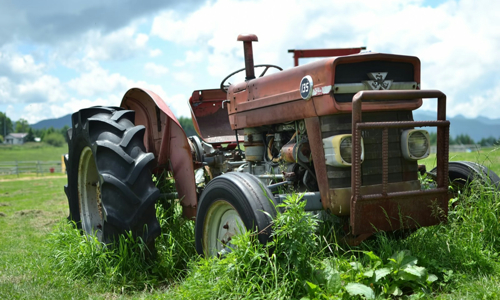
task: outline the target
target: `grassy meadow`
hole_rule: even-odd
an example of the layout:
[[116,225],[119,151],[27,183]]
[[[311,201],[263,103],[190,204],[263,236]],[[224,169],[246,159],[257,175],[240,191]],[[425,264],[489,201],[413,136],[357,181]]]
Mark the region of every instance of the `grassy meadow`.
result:
[[30,142],[23,145],[12,145],[0,144],[0,162],[11,161],[61,161],[61,156],[67,153],[67,144],[62,147],[56,147],[49,145],[43,143],[43,142],[38,143]]
[[[236,248],[223,259],[204,259],[196,256],[194,246],[194,223],[181,218],[178,204],[164,201],[158,204],[157,212],[163,232],[156,242],[156,255],[152,255],[141,243],[130,238],[123,238],[117,248],[105,247],[91,237],[83,236],[66,221],[68,209],[63,187],[66,183],[66,178],[8,178],[0,177],[0,299],[394,299],[500,299],[500,195],[490,187],[477,185],[469,196],[460,195],[459,204],[450,212],[448,223],[419,229],[403,237],[382,233],[356,247],[349,247],[339,242],[341,229],[339,219],[305,213],[297,197],[290,199],[286,205],[287,210],[276,218],[273,251],[264,248],[252,239],[251,234],[243,235],[234,241]],[[482,163],[500,174],[500,156],[494,148],[472,153],[450,154],[450,160],[467,160]],[[429,171],[433,166],[434,156],[425,161]],[[0,156],[3,161],[5,151],[13,151],[0,148]]]

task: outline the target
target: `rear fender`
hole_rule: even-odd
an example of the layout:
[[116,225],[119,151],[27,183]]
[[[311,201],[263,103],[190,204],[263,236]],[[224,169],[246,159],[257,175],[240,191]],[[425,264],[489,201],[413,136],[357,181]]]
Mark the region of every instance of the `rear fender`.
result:
[[147,151],[153,153],[157,159],[157,169],[160,171],[166,169],[172,171],[175,180],[175,184],[183,210],[183,215],[188,218],[192,218],[196,217],[197,196],[192,155],[190,146],[185,133],[177,119],[168,106],[161,98],[153,92],[145,89],[136,88],[132,88],[125,93],[120,106],[126,109],[130,109],[135,111],[135,121],[136,125],[145,125],[146,131],[144,138],[144,143]]

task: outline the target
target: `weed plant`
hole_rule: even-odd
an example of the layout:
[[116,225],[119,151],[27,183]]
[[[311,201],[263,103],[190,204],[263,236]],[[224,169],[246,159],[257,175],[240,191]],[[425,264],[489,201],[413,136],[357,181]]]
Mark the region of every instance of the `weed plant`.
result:
[[65,222],[61,222],[58,229],[53,234],[50,241],[56,270],[65,274],[70,280],[84,279],[90,282],[97,281],[109,287],[114,292],[148,287],[154,286],[165,277],[166,272],[157,266],[154,261],[149,259],[149,251],[142,241],[134,238],[131,234],[121,236],[115,245],[106,245],[98,241],[95,236],[83,234],[72,225]]
[[234,247],[222,259],[208,258],[193,262],[190,274],[180,285],[167,293],[168,298],[187,299],[350,299],[354,297],[370,299],[408,294],[421,296],[430,295],[433,282],[437,280],[436,276],[428,272],[426,268],[417,265],[418,259],[407,250],[396,252],[384,260],[370,251],[348,249],[344,251],[341,247],[320,234],[324,232],[335,241],[334,231],[320,230],[320,218],[316,215],[304,211],[305,202],[297,196],[292,196],[278,206],[278,213],[273,224],[273,241],[266,246],[260,245],[255,237],[256,233],[247,233],[236,237],[232,240]]
[[[154,250],[150,250],[140,238],[136,238],[130,233],[123,235],[113,244],[106,245],[98,241],[95,236],[83,234],[75,225],[62,221],[52,234],[50,238],[51,251],[56,271],[67,276],[71,280],[82,280],[90,282],[98,282],[114,292],[125,292],[132,291],[162,289],[177,281],[181,280],[187,273],[187,264],[196,254],[194,243],[194,222],[183,218],[178,201],[160,200],[156,206],[156,212],[161,228],[161,235],[156,239]],[[163,189],[170,188],[164,185]]]
[[[305,202],[296,195],[290,197],[277,207],[278,213],[273,223],[273,240],[267,245],[261,245],[256,238],[257,232],[250,232],[234,237],[231,250],[221,258],[202,258],[196,255],[194,247],[194,223],[183,218],[178,200],[163,200],[158,203],[157,212],[163,232],[156,242],[157,256],[150,256],[140,240],[134,240],[130,235],[120,240],[120,247],[110,248],[62,223],[52,237],[53,251],[57,269],[75,279],[106,281],[113,292],[119,289],[131,290],[156,289],[160,298],[173,299],[336,299],[445,298],[473,298],[496,299],[500,297],[499,260],[500,240],[500,195],[495,188],[487,185],[473,184],[468,191],[451,200],[448,223],[418,229],[405,238],[389,233],[380,232],[357,247],[350,247],[340,242],[345,220],[335,217],[324,217],[304,211]],[[171,191],[174,182],[161,180],[166,186],[162,187],[162,193]]]

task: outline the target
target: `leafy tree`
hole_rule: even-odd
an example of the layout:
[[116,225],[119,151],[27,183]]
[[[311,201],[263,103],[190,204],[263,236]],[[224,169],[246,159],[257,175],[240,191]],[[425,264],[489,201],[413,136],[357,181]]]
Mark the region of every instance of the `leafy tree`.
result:
[[64,125],[64,127],[60,129],[61,134],[64,136],[66,136],[66,134],[68,130],[70,127],[68,125]]
[[487,138],[482,138],[479,143],[481,146],[486,147],[495,145],[499,143],[500,141],[495,138],[491,136]]
[[4,113],[0,112],[0,132],[4,137],[13,132],[13,125],[11,119],[7,117],[6,113]]
[[15,131],[17,133],[27,133],[30,127],[28,121],[22,118],[16,122]]
[[65,144],[65,140],[63,136],[60,132],[50,132],[52,133],[45,134],[43,139],[42,141],[48,144],[56,147],[60,147],[64,145]]
[[456,136],[455,140],[456,144],[464,144],[462,145],[471,144],[475,144],[474,140],[468,135],[466,134],[461,134],[457,136]]
[[42,141],[44,141],[46,135],[48,135],[57,131],[51,126],[50,128],[46,129],[45,128],[41,130],[40,131],[40,135],[39,135]]
[[33,142],[35,137],[34,134],[33,129],[30,127],[28,131],[28,136],[27,134],[26,141],[29,142]]
[[430,142],[431,145],[436,145],[437,143],[437,133],[435,132],[429,132]]
[[196,131],[195,129],[191,118],[184,117],[180,117],[178,120],[181,126],[185,132],[187,136],[190,136],[197,135]]

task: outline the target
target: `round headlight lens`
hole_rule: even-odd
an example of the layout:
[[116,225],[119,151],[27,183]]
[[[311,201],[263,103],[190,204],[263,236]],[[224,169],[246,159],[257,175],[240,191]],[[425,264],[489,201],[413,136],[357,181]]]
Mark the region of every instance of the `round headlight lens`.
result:
[[352,154],[352,136],[351,138],[350,136],[345,138],[341,141],[340,148],[340,154],[343,160],[348,163],[353,163],[351,162]]
[[420,131],[416,131],[412,133],[411,133],[408,139],[408,149],[411,155],[418,158],[423,157],[427,152],[429,148],[429,141],[425,135],[421,132]]

